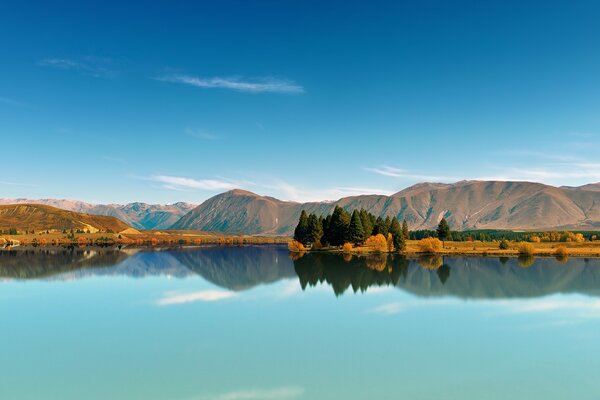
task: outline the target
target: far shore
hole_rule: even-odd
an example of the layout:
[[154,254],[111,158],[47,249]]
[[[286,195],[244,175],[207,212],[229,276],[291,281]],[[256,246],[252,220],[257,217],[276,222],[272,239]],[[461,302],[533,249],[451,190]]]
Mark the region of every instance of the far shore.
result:
[[[392,253],[408,256],[438,255],[445,256],[482,256],[505,257],[533,256],[572,257],[600,257],[600,240],[581,242],[553,242],[529,243],[532,248],[531,252],[523,253],[518,246],[523,242],[512,241],[508,242],[508,249],[499,249],[499,242],[465,241],[448,241],[444,242],[443,247],[435,251],[423,251],[418,240],[408,240],[406,243],[406,249],[400,252],[389,252],[373,251],[368,248],[360,246],[345,250],[339,247],[325,247],[317,250],[307,249],[304,253],[317,253],[328,252],[351,255],[394,254]],[[564,254],[557,254],[558,248],[564,248]]]
[[222,234],[194,231],[165,231],[154,230],[150,231],[111,233],[102,232],[92,233],[77,233],[73,234],[60,232],[19,234],[15,235],[0,235],[0,247],[5,247],[31,246],[35,247],[56,246],[73,246],[84,247],[125,245],[130,246],[147,246],[202,245],[207,244],[230,245],[259,244],[287,244],[290,239],[282,237],[275,237],[240,235]]

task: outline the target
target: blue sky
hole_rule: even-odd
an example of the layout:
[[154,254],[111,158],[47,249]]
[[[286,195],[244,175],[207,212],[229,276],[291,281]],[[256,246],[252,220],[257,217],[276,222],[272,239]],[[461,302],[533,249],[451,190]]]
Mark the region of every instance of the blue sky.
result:
[[289,200],[333,199],[357,193],[392,193],[419,181],[455,181],[463,179],[514,179],[573,185],[600,181],[600,3],[593,1],[410,1],[386,2],[253,1],[118,3],[22,2],[4,5],[0,17],[0,133],[4,173],[0,180],[0,197],[72,198],[95,202],[198,202],[235,186]]

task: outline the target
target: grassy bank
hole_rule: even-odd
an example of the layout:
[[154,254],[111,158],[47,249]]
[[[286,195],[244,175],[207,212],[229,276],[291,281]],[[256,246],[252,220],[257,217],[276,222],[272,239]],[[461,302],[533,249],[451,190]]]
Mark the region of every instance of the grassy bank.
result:
[[76,245],[82,247],[102,245],[131,245],[146,246],[195,245],[212,244],[231,245],[254,244],[284,244],[288,242],[287,238],[262,237],[239,235],[223,235],[194,231],[165,231],[154,230],[131,233],[85,233],[67,234],[58,232],[10,235],[0,235],[0,246],[14,245],[27,246],[61,246]]
[[[500,242],[464,241],[447,241],[437,248],[423,249],[423,243],[418,240],[407,240],[406,247],[401,253],[409,256],[414,255],[432,254],[447,255],[499,256],[517,256],[521,255],[542,256],[563,256],[586,257],[600,257],[600,241],[572,242],[551,242],[531,243],[527,242],[527,249],[523,248],[522,242],[507,242],[508,249],[500,249]],[[363,254],[384,253],[389,252],[379,249],[375,249],[365,246],[356,246],[350,247],[346,246],[345,248],[337,247],[325,247],[318,250],[305,249],[308,251],[316,251],[335,252],[353,254]]]

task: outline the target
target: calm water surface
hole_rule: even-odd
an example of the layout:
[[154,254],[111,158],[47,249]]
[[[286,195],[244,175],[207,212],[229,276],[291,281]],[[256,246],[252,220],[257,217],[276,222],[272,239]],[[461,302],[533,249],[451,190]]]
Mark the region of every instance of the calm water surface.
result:
[[428,258],[409,260],[399,257],[344,258],[337,255],[307,255],[292,261],[285,247],[215,247],[153,251],[128,250],[0,252],[0,399],[173,399],[177,400],[404,399],[600,399],[600,259],[569,259]]

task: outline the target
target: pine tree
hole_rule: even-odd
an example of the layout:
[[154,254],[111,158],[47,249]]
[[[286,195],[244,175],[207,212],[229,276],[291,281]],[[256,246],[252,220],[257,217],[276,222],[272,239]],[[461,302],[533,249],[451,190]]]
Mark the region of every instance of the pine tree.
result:
[[397,218],[393,218],[391,222],[390,230],[393,240],[395,250],[399,251],[403,251],[405,248],[405,239],[402,233],[402,230]]
[[342,207],[336,206],[330,220],[329,229],[331,237],[329,238],[330,242],[329,243],[334,246],[341,246],[346,242],[348,234],[348,228],[350,221],[350,215]]
[[364,228],[363,230],[362,222],[360,217],[360,213],[356,210],[354,210],[351,219],[348,230],[348,240],[356,245],[361,245],[364,241]]
[[377,217],[374,228],[373,229],[372,235],[375,236],[378,234],[381,234],[387,237],[388,229],[386,224],[382,217]]
[[371,218],[372,215],[365,210],[361,209],[359,214],[360,214],[361,221],[363,228],[364,233],[363,240],[364,242],[370,236],[371,236],[373,228],[373,224]]
[[331,244],[332,233],[331,228],[331,215],[327,215],[323,220],[322,224],[323,228],[323,233],[322,240],[321,238],[323,244]]
[[405,239],[405,240],[409,240],[410,238],[410,234],[408,225],[406,219],[403,220],[402,228],[402,232]]
[[440,240],[442,240],[443,246],[445,245],[444,241],[450,236],[450,228],[445,218],[442,218],[442,219],[439,224],[437,230],[437,235]]
[[302,210],[300,215],[298,224],[295,229],[294,234],[294,239],[303,244],[306,245],[308,244],[307,240],[308,226],[308,216],[305,210]]
[[308,218],[307,229],[307,243],[313,244],[320,241],[323,235],[323,231],[322,222],[315,214],[310,214]]

